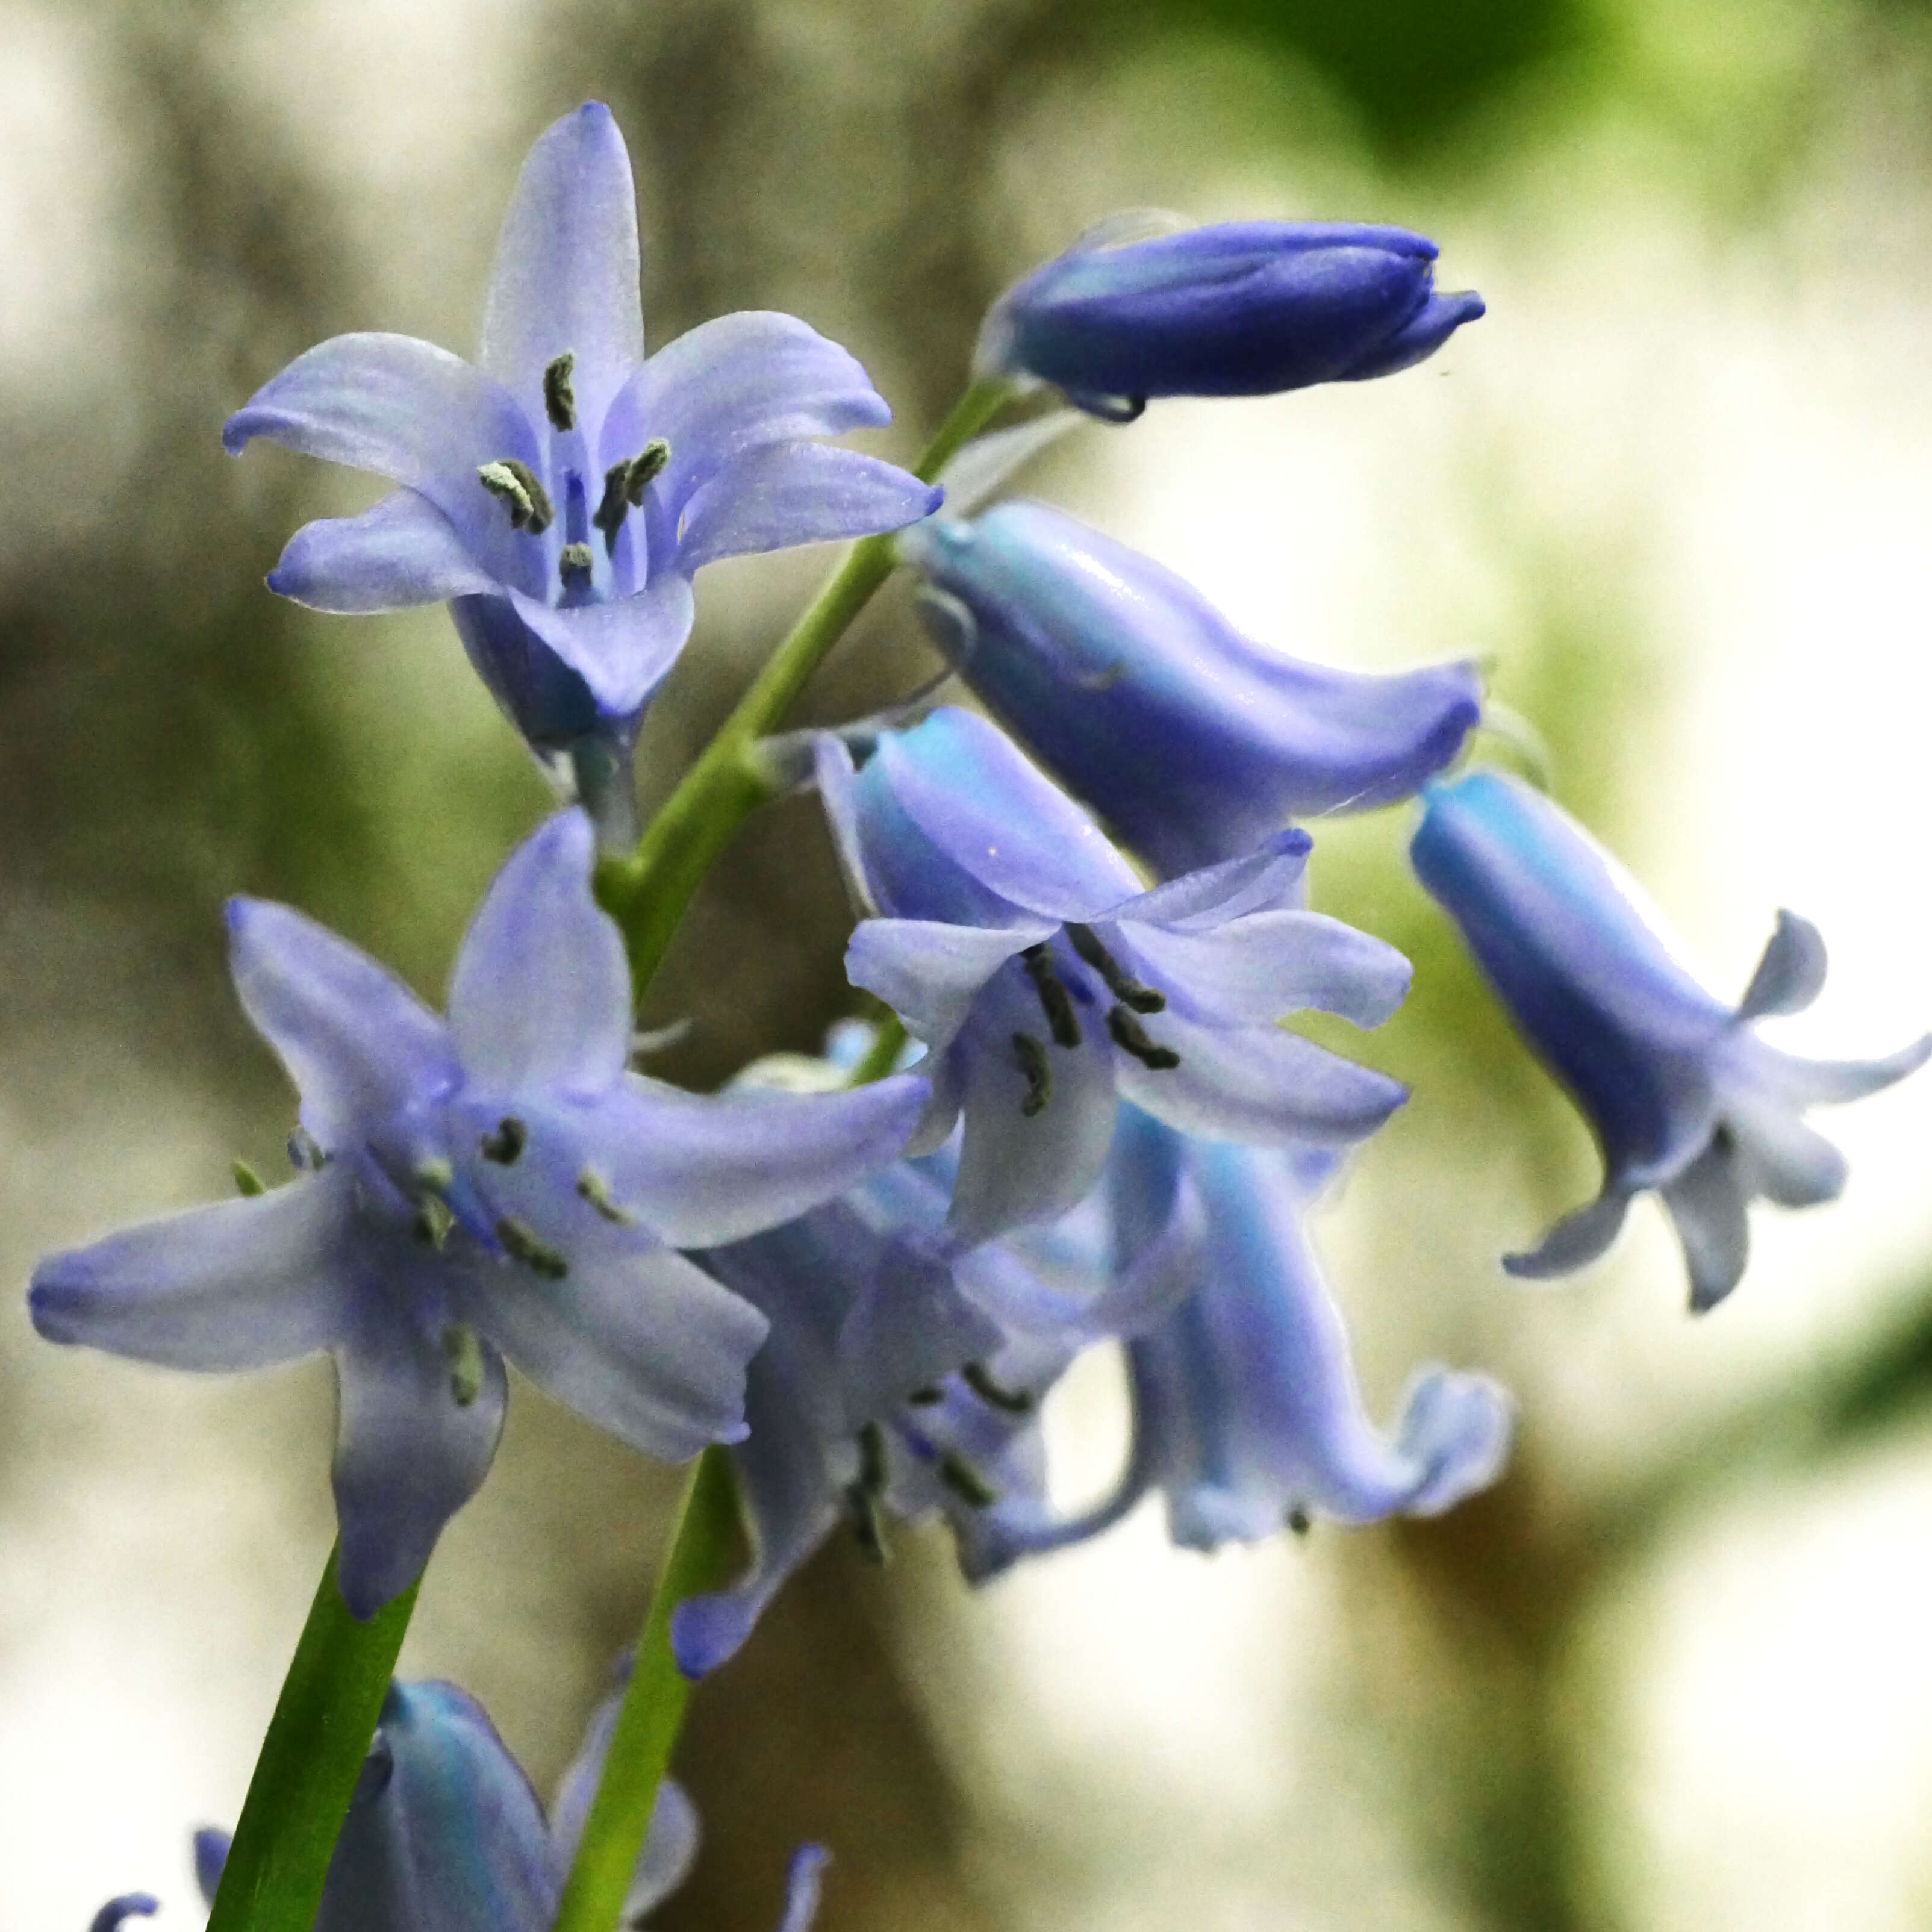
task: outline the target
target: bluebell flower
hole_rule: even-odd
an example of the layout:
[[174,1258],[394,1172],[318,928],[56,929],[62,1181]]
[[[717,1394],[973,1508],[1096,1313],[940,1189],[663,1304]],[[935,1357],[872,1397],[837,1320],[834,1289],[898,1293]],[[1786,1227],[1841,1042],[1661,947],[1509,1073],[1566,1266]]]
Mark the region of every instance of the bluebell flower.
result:
[[292,1184],[149,1223],[40,1264],[32,1281],[32,1316],[43,1336],[182,1368],[244,1370],[329,1350],[340,1388],[334,1485],[341,1529],[340,1580],[350,1611],[364,1618],[418,1575],[444,1524],[483,1480],[502,1425],[506,1355],[559,1399],[644,1453],[676,1460],[742,1433],[745,1366],[765,1335],[766,1318],[674,1250],[741,1237],[826,1200],[893,1159],[926,1103],[926,1083],[907,1076],[836,1096],[692,1096],[628,1072],[632,988],[620,937],[590,895],[592,830],[579,811],[554,817],[508,861],[466,935],[452,979],[446,1023],[364,953],[284,906],[240,898],[230,906],[232,970],[244,1007],[301,1092]]
[[[614,1696],[595,1714],[582,1750],[566,1773],[550,1818],[480,1706],[453,1684],[432,1682],[392,1684],[328,1870],[314,1932],[550,1932],[608,1748],[617,1706]],[[682,1882],[696,1855],[699,1827],[695,1809],[680,1786],[668,1780],[662,1786],[622,1914],[624,1924],[634,1926]],[[808,1845],[794,1858],[781,1932],[805,1932],[815,1904],[822,1850]],[[229,1846],[227,1834],[209,1829],[196,1835],[196,1872],[205,1899],[212,1905]]]
[[1435,1515],[1495,1480],[1507,1456],[1513,1414],[1507,1394],[1486,1376],[1426,1367],[1412,1376],[1394,1430],[1386,1436],[1370,1422],[1356,1383],[1341,1314],[1325,1286],[1303,1223],[1307,1209],[1336,1166],[1338,1156],[1210,1144],[1176,1134],[1133,1108],[1123,1108],[1106,1190],[1118,1265],[1164,1222],[1182,1190],[1194,1196],[1190,1235],[1172,1262],[1184,1286],[1174,1309],[1126,1342],[1133,1422],[1130,1449],[1118,1483],[1088,1509],[1070,1518],[1052,1512],[1040,1486],[1000,1500],[974,1526],[973,1566],[988,1575],[1024,1557],[1085,1540],[1152,1491],[1164,1493],[1174,1541],[1196,1550],[1261,1539],[1321,1516],[1358,1525],[1396,1514]]
[[729,1588],[687,1600],[673,1612],[673,1648],[687,1676],[700,1677],[736,1653],[783,1582],[842,1523],[875,1554],[882,1552],[884,1519],[944,1513],[951,1520],[970,1574],[979,1519],[997,1501],[1033,1496],[1045,1480],[1037,1414],[1043,1395],[1084,1347],[1142,1330],[1164,1317],[1193,1283],[1184,1266],[1198,1221],[1192,1195],[1173,1189],[1131,1254],[1113,1266],[1097,1208],[1085,1207],[1031,1244],[1025,1257],[1002,1242],[967,1249],[945,1227],[957,1159],[951,1147],[926,1160],[900,1163],[790,1224],[695,1256],[710,1271],[770,1316],[772,1332],[749,1370],[746,1438],[733,1446],[752,1560]]
[[882,1553],[886,1519],[947,1515],[970,1575],[976,1520],[997,1499],[1034,1496],[1046,1479],[1039,1402],[1082,1348],[1150,1328],[1195,1286],[1189,1262],[1198,1215],[1189,1188],[1172,1188],[1156,1216],[1136,1218],[1137,1245],[1114,1266],[1106,1211],[1088,1203],[1018,1250],[1003,1241],[968,1249],[946,1228],[957,1153],[951,1144],[923,1160],[902,1161],[792,1222],[694,1258],[771,1319],[771,1335],[752,1361],[745,1405],[750,1433],[732,1447],[752,1561],[731,1586],[682,1603],[672,1614],[671,1643],[685,1675],[705,1676],[740,1648],[780,1586],[842,1523],[872,1552]]
[[1705,992],[1672,956],[1634,884],[1584,830],[1547,800],[1514,779],[1486,770],[1427,790],[1411,855],[1418,876],[1454,921],[1526,1041],[1569,1091],[1594,1129],[1605,1163],[1604,1184],[1597,1199],[1556,1223],[1535,1251],[1504,1258],[1510,1273],[1538,1280],[1567,1274],[1598,1258],[1612,1245],[1634,1196],[1657,1189],[1674,1224],[1688,1262],[1694,1310],[1708,1310],[1736,1286],[1748,1260],[1747,1203],[1758,1196],[1794,1208],[1835,1198],[1846,1179],[1844,1157],[1802,1118],[1811,1105],[1848,1101],[1888,1087],[1926,1061],[1932,1037],[1879,1060],[1828,1062],[1782,1052],[1759,1038],[1754,1022],[1809,1006],[1822,986],[1826,962],[1822,940],[1808,922],[1784,912],[1749,987],[1736,1008]]
[[361,614],[447,600],[471,661],[504,710],[555,775],[574,777],[614,838],[629,830],[629,759],[641,712],[690,633],[694,573],[722,557],[896,529],[929,512],[940,494],[890,464],[809,440],[887,422],[890,412],[852,357],[791,316],[748,311],[705,323],[644,359],[634,193],[626,146],[608,109],[592,103],[555,124],[538,141],[518,178],[491,274],[476,366],[424,341],[389,334],[351,334],[311,349],[266,384],[226,425],[231,453],[262,435],[304,454],[375,472],[400,487],[360,517],[311,523],[297,532],[269,580],[271,588],[316,610]]
[[861,771],[836,739],[821,741],[818,778],[855,889],[880,915],[860,925],[846,956],[849,977],[891,1006],[928,1052],[934,1100],[913,1151],[928,1151],[962,1118],[964,1136],[949,1228],[965,1245],[1070,1210],[1098,1180],[1112,1135],[1116,1096],[1126,1097],[1182,1131],[1271,1144],[1334,1146],[1372,1132],[1405,1096],[1399,1084],[1330,1054],[1273,1023],[1289,1010],[1316,1007],[1368,1027],[1384,1020],[1407,991],[1408,962],[1388,946],[1299,904],[1308,840],[1300,831],[1281,833],[1256,854],[1147,890],[1097,826],[990,724],[957,709],[940,708],[910,731],[886,734]]
[[1028,275],[998,298],[985,322],[976,360],[982,370],[1050,382],[1090,412],[1118,420],[1132,417],[1150,397],[1255,396],[1334,381],[1366,380],[1396,373],[1431,356],[1458,327],[1485,312],[1474,292],[1438,295],[1433,286],[1434,243],[1396,227],[1309,222],[1250,221],[1213,225],[1121,242],[1101,230]]
[[904,533],[898,546],[935,593],[921,600],[931,630],[964,682],[1058,781],[1095,810],[1114,834],[1166,877],[1254,851],[1292,818],[1374,808],[1408,796],[1456,756],[1480,714],[1482,682],[1473,663],[1448,663],[1394,675],[1366,675],[1311,665],[1253,643],[1180,577],[1055,510],[1033,502],[1006,502],[971,520],[936,518]]

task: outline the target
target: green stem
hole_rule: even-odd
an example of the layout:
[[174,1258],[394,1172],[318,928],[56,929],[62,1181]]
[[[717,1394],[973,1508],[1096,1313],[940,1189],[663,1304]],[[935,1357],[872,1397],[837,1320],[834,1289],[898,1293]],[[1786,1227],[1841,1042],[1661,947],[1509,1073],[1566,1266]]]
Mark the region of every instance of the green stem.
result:
[[874,1082],[891,1074],[908,1037],[904,1023],[896,1013],[889,1012],[878,1022],[873,1043],[850,1072],[847,1084],[856,1088]]
[[343,1602],[337,1578],[338,1550],[331,1553],[263,1742],[208,1922],[208,1932],[311,1932],[332,1852],[376,1726],[418,1592],[415,1583],[364,1623],[355,1622]]
[[677,1670],[670,1648],[669,1625],[676,1605],[726,1582],[739,1534],[735,1482],[726,1451],[714,1444],[697,1460],[688,1480],[662,1573],[651,1598],[600,1780],[563,1892],[554,1932],[614,1932],[688,1703],[692,1684]]
[[[623,930],[636,994],[642,998],[697,887],[746,818],[776,795],[776,787],[760,754],[759,740],[777,728],[813,672],[896,567],[892,537],[878,535],[856,543],[784,638],[631,853],[600,863],[596,879],[597,898]],[[1004,378],[980,378],[969,386],[914,466],[920,479],[931,482],[964,442],[988,423],[1013,393]]]

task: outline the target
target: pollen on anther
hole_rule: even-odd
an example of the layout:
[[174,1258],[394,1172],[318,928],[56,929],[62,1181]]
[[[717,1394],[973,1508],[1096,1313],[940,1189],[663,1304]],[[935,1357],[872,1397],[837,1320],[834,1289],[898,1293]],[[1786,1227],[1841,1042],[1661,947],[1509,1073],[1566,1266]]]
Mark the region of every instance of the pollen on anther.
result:
[[567,351],[554,358],[545,368],[543,378],[543,392],[546,416],[554,428],[560,432],[571,430],[575,425],[574,400],[572,380],[574,359],[574,352]]

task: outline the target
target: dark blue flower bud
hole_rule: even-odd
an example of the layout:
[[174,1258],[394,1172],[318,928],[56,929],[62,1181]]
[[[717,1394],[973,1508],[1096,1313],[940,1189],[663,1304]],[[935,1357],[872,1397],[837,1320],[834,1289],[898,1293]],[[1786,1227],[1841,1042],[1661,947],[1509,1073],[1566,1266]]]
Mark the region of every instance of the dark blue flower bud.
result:
[[1260,395],[1330,381],[1364,380],[1394,373],[1431,355],[1459,326],[1484,314],[1482,300],[1471,292],[1438,296],[1433,288],[1435,244],[1396,227],[1258,221],[1218,224],[1122,244],[1084,241],[1024,278],[995,302],[982,331],[978,358],[983,370],[1052,382],[1094,414],[1130,417],[1149,397]]

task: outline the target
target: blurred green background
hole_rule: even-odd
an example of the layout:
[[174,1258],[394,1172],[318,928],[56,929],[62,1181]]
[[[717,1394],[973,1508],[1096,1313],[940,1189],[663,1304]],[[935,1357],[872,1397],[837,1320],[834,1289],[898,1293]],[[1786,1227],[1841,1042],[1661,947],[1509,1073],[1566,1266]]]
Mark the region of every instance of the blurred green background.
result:
[[[291,356],[351,328],[418,334],[465,350],[514,171],[556,114],[608,100],[632,146],[645,239],[647,330],[790,309],[852,347],[899,418],[877,447],[904,456],[960,383],[980,312],[1004,283],[1123,206],[1400,220],[1442,243],[1444,280],[1480,287],[1491,315],[1421,370],[1386,383],[1249,404],[1175,405],[1073,440],[1033,482],[1188,573],[1256,634],[1311,657],[1377,667],[1475,652],[1556,756],[1558,793],[1646,878],[1714,986],[1741,987],[1774,907],[1804,910],[1834,942],[1834,984],[1791,1039],[1820,1051],[1899,1044],[1928,1012],[1922,880],[1928,519],[1932,518],[1932,16],[1859,0],[496,0],[0,6],[0,1225],[8,1264],[221,1190],[231,1155],[272,1166],[291,1113],[225,980],[220,908],[237,890],[324,919],[436,994],[465,918],[508,846],[547,808],[439,612],[361,622],[311,616],[261,586],[301,519],[373,496],[359,481],[269,451],[220,454],[223,416]],[[1587,1136],[1514,1041],[1408,878],[1401,812],[1317,830],[1317,901],[1403,946],[1418,966],[1406,1012],[1360,1048],[1418,1096],[1360,1161],[1322,1233],[1373,1407],[1385,1412],[1413,1363],[1436,1358],[1494,1369],[1518,1390],[1522,1439],[1493,1494],[1438,1522],[1354,1532],[1209,1560],[1168,1550],[1151,1511],[1102,1544],[973,1595],[936,1531],[869,1570],[842,1540],[782,1598],[740,1661],[704,1688],[680,1768],[699,1798],[708,1849],[665,1928],[758,1928],[774,1918],[784,1853],[801,1836],[836,1852],[826,1930],[1322,1928],[1323,1932],[1882,1932],[1932,1915],[1932,1096],[1909,1087],[1828,1123],[1855,1159],[1845,1202],[1756,1224],[1760,1253],[1743,1290],[1692,1324],[1678,1262],[1647,1215],[1612,1262],[1554,1292],[1505,1282],[1494,1264],[1593,1183]],[[38,1344],[18,1305],[0,1328],[0,1932],[81,1922],[110,1892],[143,1885],[190,1920],[185,1834],[232,1817],[330,1532],[326,1367],[206,1384]],[[609,1658],[634,1626],[675,1484],[523,1387],[481,1498],[458,1520],[430,1574],[406,1665],[478,1694],[546,1790],[572,1749]],[[714,1084],[753,1053],[810,1047],[849,995],[843,899],[812,810],[772,811],[709,884],[654,992],[652,1020],[692,1029],[662,1064],[669,1077]],[[646,802],[662,796],[824,560],[814,554],[721,566],[700,585],[697,633],[649,723]],[[813,687],[808,714],[836,718],[910,688],[932,669],[901,602],[889,595]],[[1103,1363],[1082,1372],[1054,1418],[1071,1481],[1097,1487],[1118,1447],[1119,1393]]]

